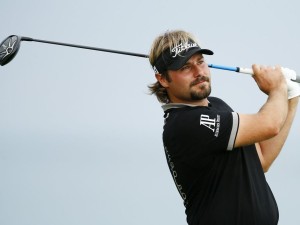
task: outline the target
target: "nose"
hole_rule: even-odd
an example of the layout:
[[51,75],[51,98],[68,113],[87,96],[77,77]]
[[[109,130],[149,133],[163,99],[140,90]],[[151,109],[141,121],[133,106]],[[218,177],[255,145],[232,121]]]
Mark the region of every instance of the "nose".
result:
[[195,64],[194,67],[194,77],[196,77],[205,76],[204,69],[203,70],[203,65]]

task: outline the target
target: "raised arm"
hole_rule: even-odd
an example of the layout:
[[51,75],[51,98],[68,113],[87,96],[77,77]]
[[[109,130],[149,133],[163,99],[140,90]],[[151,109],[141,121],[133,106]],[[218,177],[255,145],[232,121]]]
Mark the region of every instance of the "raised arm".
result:
[[286,81],[281,71],[280,67],[264,67],[256,65],[252,66],[254,74],[253,77],[261,91],[268,95],[268,98],[266,102],[256,114],[239,114],[240,122],[238,131],[234,147],[239,147],[257,143],[257,142],[261,142],[274,137],[279,134],[284,124],[287,117],[288,106],[287,101],[287,86]]
[[[299,96],[297,96],[287,101],[289,102],[288,103],[288,114],[286,119],[284,125],[280,131],[279,134],[272,138],[264,141],[262,141],[256,144],[257,151],[259,155],[262,166],[265,172],[267,172],[270,167],[277,157],[281,151],[284,144],[287,138],[295,116],[299,100]],[[299,90],[300,92],[300,88],[299,86]],[[300,93],[299,91],[298,94]]]

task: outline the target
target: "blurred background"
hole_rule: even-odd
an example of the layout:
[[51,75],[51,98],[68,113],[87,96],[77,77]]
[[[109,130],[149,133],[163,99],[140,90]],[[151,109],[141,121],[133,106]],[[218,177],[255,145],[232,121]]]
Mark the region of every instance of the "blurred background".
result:
[[[97,224],[114,225],[122,224],[139,225],[168,224],[177,225],[186,224],[184,207],[168,170],[162,143],[163,112],[156,98],[148,94],[147,86],[156,80],[147,59],[31,42],[22,42],[19,53],[13,61],[0,69],[0,225],[93,225]],[[176,0],[129,1],[63,0],[41,1],[1,0],[2,25],[0,31],[0,41],[13,34],[35,38],[148,54],[152,42],[156,36],[168,30],[183,29],[196,35],[202,47],[212,49],[216,54],[206,57],[207,62],[221,65],[249,67],[254,63],[269,65],[279,64],[300,72],[299,1],[293,0],[288,2],[277,0],[180,1]],[[266,175],[278,203],[280,212],[280,225],[299,225],[300,221],[298,214],[299,204],[300,115],[298,114],[282,153]],[[258,90],[251,76],[212,69],[213,83],[212,95],[220,97],[232,106],[239,113],[256,113],[267,98]]]

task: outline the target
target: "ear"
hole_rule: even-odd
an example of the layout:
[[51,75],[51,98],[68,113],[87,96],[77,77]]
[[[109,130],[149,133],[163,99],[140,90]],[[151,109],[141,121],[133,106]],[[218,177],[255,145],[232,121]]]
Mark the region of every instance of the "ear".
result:
[[157,80],[162,86],[166,88],[169,87],[169,83],[166,79],[165,77],[164,77],[160,74],[155,74],[155,76]]

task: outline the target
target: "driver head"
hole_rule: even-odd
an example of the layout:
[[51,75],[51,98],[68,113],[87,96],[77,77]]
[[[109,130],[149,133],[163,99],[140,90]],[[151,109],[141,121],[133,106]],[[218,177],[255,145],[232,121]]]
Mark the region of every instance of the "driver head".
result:
[[8,37],[0,44],[0,65],[3,66],[10,62],[15,56],[17,53],[19,49],[21,40],[21,37],[16,35],[12,35]]

